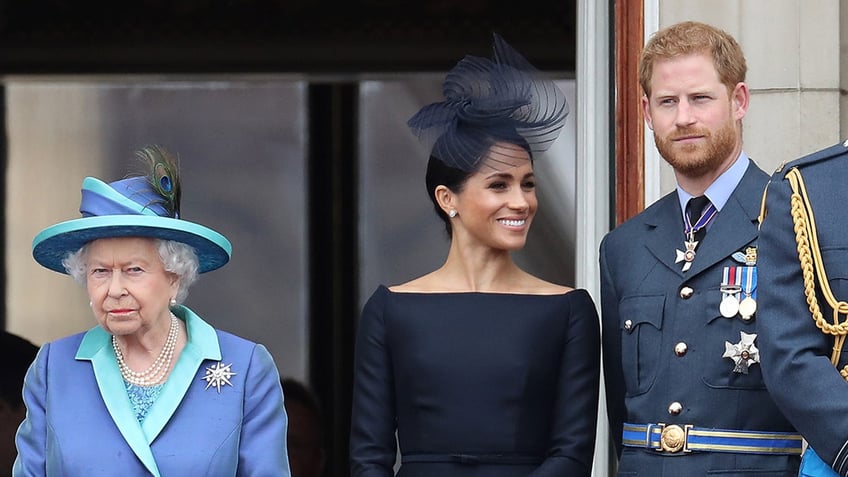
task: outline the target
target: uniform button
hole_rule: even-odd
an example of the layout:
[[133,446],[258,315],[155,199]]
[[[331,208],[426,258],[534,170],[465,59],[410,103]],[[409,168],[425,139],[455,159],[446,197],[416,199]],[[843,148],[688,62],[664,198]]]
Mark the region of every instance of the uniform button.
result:
[[629,331],[630,330],[632,329],[633,325],[632,320],[629,320],[629,319],[624,322],[624,329]]
[[688,351],[688,347],[686,343],[684,342],[680,342],[675,345],[674,350],[675,354],[679,357],[680,357],[684,356],[687,352]]
[[679,296],[684,299],[688,299],[689,298],[693,295],[694,291],[691,287],[685,286],[681,288],[679,292]]
[[669,405],[668,409],[668,413],[671,415],[678,415],[682,412],[683,408],[682,404],[678,402],[673,402]]

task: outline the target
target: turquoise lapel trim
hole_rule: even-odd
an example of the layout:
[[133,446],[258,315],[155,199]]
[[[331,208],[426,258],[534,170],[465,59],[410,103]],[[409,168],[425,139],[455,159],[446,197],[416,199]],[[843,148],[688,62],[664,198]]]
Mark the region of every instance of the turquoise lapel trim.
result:
[[111,343],[111,335],[98,326],[88,331],[83,338],[76,355],[76,359],[91,361],[99,390],[107,409],[113,420],[129,446],[149,471],[156,477],[161,477],[153,454],[148,441],[137,419],[130,403]]
[[170,420],[195,379],[204,360],[221,361],[221,351],[216,331],[187,307],[180,306],[173,309],[174,314],[186,323],[188,340],[160,394],[143,423],[139,424],[129,400],[111,343],[111,335],[98,326],[88,331],[83,338],[76,355],[76,359],[91,361],[100,393],[113,420],[129,446],[149,471],[156,477],[161,477],[150,445]]
[[182,351],[158,398],[151,408],[142,425],[145,434],[150,443],[154,440],[170,420],[190,387],[196,379],[200,366],[205,359],[221,361],[221,353],[217,335],[213,327],[205,322],[186,306],[179,306],[172,309],[175,315],[186,323],[188,342]]

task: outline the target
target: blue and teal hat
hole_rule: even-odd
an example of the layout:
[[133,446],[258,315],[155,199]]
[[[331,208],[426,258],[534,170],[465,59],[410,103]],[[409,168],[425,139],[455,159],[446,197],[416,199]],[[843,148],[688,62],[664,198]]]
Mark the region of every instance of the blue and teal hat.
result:
[[[87,243],[100,238],[133,237],[147,237],[182,242],[194,248],[199,260],[199,274],[222,267],[229,261],[232,251],[231,243],[221,234],[207,227],[179,218],[179,179],[175,169],[171,172],[162,162],[153,164],[153,173],[151,177],[139,176],[116,181],[108,184],[94,177],[86,177],[83,182],[80,210],[82,218],[62,222],[46,228],[37,234],[33,240],[32,251],[34,259],[44,267],[62,273],[67,273],[62,263],[67,254],[78,250]],[[157,154],[161,150],[155,148],[139,151],[140,157],[150,153]]]

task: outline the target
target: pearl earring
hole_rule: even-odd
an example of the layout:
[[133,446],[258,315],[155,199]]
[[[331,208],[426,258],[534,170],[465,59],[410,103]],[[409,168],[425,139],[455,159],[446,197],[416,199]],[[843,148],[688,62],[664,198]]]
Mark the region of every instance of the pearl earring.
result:
[[93,307],[93,302],[91,301],[89,301],[89,307]]
[[458,213],[457,212],[455,209],[451,209],[448,214],[450,218],[452,218],[456,217]]
[[177,303],[175,298],[171,298],[170,301],[170,306],[174,307]]

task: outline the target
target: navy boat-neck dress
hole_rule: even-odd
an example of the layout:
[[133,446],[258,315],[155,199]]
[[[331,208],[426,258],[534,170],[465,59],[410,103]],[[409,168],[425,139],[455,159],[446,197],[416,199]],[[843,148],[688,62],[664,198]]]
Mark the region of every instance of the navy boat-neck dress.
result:
[[557,295],[534,295],[487,293],[396,293],[381,285],[366,303],[359,324],[356,344],[351,439],[351,476],[392,476],[399,445],[402,458],[398,476],[407,477],[507,477],[530,476],[583,477],[591,474],[597,415],[600,357],[599,323],[595,306],[585,289]]

